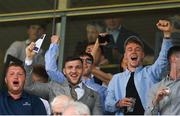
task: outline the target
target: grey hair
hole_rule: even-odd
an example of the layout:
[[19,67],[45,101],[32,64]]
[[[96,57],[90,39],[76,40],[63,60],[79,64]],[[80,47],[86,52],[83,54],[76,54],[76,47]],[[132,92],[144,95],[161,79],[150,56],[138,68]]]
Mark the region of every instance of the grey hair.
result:
[[[51,103],[51,108],[52,108],[57,105],[60,105],[63,101],[63,106],[64,108],[68,106],[71,102],[75,102],[74,101],[72,98],[65,95],[58,95],[60,96],[56,96]],[[66,99],[63,98],[68,98]]]
[[81,102],[79,102],[75,101],[77,102],[72,102],[67,106],[65,110],[68,108],[74,108],[76,113],[80,115],[90,115],[90,111],[88,107],[88,106]]

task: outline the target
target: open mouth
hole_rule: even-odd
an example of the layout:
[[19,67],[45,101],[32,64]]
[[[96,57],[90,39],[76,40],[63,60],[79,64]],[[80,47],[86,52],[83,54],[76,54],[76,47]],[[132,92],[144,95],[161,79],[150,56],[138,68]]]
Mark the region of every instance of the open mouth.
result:
[[13,85],[19,85],[19,82],[17,81],[13,81]]
[[133,61],[137,61],[138,57],[136,56],[132,56],[131,59]]
[[71,77],[76,78],[77,76],[77,74],[72,74]]

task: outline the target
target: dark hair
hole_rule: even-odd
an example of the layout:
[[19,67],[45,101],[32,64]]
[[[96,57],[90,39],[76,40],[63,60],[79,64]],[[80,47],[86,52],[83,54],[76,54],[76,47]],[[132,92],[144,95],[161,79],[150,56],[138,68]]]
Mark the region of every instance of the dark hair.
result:
[[89,53],[83,52],[79,55],[82,56],[88,56],[92,61],[92,63],[94,63],[94,59],[92,55]]
[[9,64],[5,69],[5,78],[7,75],[8,69],[13,66],[16,67],[20,67],[23,71],[26,77],[26,71],[23,65],[15,62],[13,62]]
[[66,58],[65,59],[63,66],[64,69],[66,63],[70,61],[72,61],[79,60],[83,65],[83,62],[81,58],[79,56],[75,55],[76,56],[69,56]]
[[44,80],[47,81],[48,81],[48,77],[49,77],[45,69],[45,66],[40,64],[36,65],[35,66],[34,64],[32,73],[36,75],[39,75],[37,76]]
[[124,50],[125,48],[127,45],[127,44],[131,43],[135,43],[141,46],[144,51],[144,45],[142,41],[141,41],[139,37],[132,35],[134,36],[129,36],[124,43]]
[[[86,47],[87,49],[87,46],[94,45],[95,45],[95,42],[89,42],[91,43],[87,43]],[[103,46],[101,46],[100,44],[99,48],[101,49],[101,54],[105,55],[104,54]]]
[[32,23],[28,25],[27,24],[27,28],[29,28],[33,25],[37,25],[41,27],[41,28],[45,30],[46,29],[46,25],[42,23]]
[[168,51],[167,57],[168,59],[169,60],[172,55],[175,54],[180,53],[180,46],[175,46],[171,47]]

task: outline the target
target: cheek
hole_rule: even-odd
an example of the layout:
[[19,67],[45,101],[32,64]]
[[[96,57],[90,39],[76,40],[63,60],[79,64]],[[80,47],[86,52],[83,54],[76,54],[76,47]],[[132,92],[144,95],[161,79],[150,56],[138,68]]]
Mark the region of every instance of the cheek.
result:
[[24,83],[25,82],[25,78],[21,78],[20,81],[20,82]]
[[83,71],[83,69],[79,69],[78,72],[79,73],[81,74]]

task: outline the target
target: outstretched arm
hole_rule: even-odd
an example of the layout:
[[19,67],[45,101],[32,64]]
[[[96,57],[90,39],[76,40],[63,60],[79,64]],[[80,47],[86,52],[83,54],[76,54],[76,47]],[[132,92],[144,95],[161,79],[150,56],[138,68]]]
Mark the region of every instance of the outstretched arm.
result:
[[157,24],[156,23],[157,28],[163,32],[164,36],[164,37],[160,53],[158,58],[155,62],[150,68],[150,70],[148,70],[151,74],[153,78],[152,79],[156,82],[160,80],[161,78],[159,77],[162,77],[162,74],[167,71],[168,63],[167,54],[169,49],[172,45],[172,40],[170,39],[171,35],[172,29],[170,22],[166,20],[159,20]]
[[33,71],[32,65],[33,59],[36,54],[33,50],[35,46],[35,43],[32,42],[26,49],[26,54],[25,65],[24,65],[26,72],[26,77],[25,90],[30,93],[46,99],[48,99],[49,91],[49,85],[48,83],[44,83],[32,82],[32,69]]
[[51,38],[51,42],[50,46],[45,55],[45,67],[48,74],[51,79],[60,83],[63,83],[65,78],[64,74],[58,70],[57,61],[59,50],[59,44],[60,38],[58,36],[54,35]]

